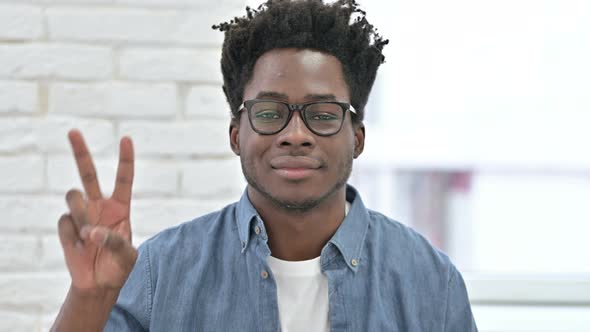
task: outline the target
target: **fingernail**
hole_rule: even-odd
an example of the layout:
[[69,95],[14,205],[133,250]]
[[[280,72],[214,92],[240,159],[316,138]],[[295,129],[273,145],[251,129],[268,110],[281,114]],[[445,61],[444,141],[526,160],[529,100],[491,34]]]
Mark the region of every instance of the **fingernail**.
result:
[[94,243],[102,246],[103,245],[108,234],[109,233],[107,233],[100,229],[96,229],[96,231],[91,233],[91,238]]
[[90,234],[91,230],[90,226],[83,226],[80,231],[80,237],[84,240],[88,239]]

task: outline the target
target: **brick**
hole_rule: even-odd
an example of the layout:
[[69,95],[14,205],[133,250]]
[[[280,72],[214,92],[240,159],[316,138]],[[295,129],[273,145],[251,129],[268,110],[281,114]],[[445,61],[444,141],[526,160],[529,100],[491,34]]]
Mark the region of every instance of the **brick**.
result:
[[[47,162],[47,176],[48,190],[53,193],[61,194],[65,194],[69,189],[74,188],[84,190],[79,176],[74,157],[72,156],[49,156]],[[117,165],[117,161],[113,158],[107,160],[94,158],[94,163],[97,173],[101,190],[105,197],[110,197],[113,190]]]
[[182,169],[182,174],[181,191],[182,195],[202,197],[205,198],[229,198],[238,199],[245,186],[245,182],[243,179],[239,158],[233,157],[232,159],[220,160],[203,160],[186,163]]
[[[176,194],[179,170],[177,166],[172,162],[166,161],[154,161],[136,160],[133,189],[133,196],[150,195],[159,195],[170,196]],[[81,183],[73,156],[49,156],[47,165],[48,183],[48,188],[50,192],[62,194],[67,192],[71,188],[83,188]],[[95,159],[94,161],[101,189],[105,197],[110,197],[114,186],[115,177],[118,164],[118,160],[113,155],[113,158],[107,159]]]
[[3,193],[30,192],[34,192],[42,189],[43,187],[45,169],[44,162],[41,156],[35,155],[26,155],[22,156],[12,156],[0,157],[0,174],[4,174],[0,178],[0,192]]
[[220,58],[221,54],[220,50],[173,49],[134,48],[123,50],[120,55],[120,74],[123,78],[143,80],[197,82],[221,83],[222,79],[220,67]]
[[[124,4],[137,5],[146,7],[187,8],[195,8],[211,10],[212,2],[208,0],[115,0],[119,3]],[[244,13],[245,1],[243,0],[221,0],[215,2],[215,9],[218,10],[222,7],[230,10],[233,8],[234,10],[239,9]],[[240,14],[239,12],[230,17],[228,13],[227,18]]]
[[195,86],[190,89],[187,97],[185,114],[188,118],[209,119],[207,118],[218,119],[230,119],[230,108],[221,86]]
[[57,5],[57,6],[66,4],[79,5],[102,4],[115,4],[115,3],[120,0],[23,0],[23,2],[25,1],[50,5]]
[[177,194],[178,189],[179,167],[177,163],[170,161],[160,161],[152,160],[148,161],[144,160],[137,160],[135,164],[136,168],[133,190],[134,196],[147,195],[157,195],[172,196]]
[[21,332],[27,332],[34,331],[38,330],[38,319],[37,315],[33,314],[10,311],[0,311],[0,331]]
[[131,8],[52,8],[47,10],[49,36],[53,40],[115,42],[130,43],[134,42],[145,43],[182,44],[193,45],[221,45],[223,38],[223,33],[213,30],[211,26],[232,17],[226,12],[211,9],[210,3],[208,10],[173,10],[165,8],[158,10]]
[[[59,237],[56,232],[55,234],[47,235],[43,236],[41,240],[41,247],[42,249],[40,257],[40,268],[45,271],[67,271],[65,260]],[[57,226],[56,231],[57,233]]]
[[177,111],[177,95],[175,86],[171,84],[148,84],[136,83],[108,82],[106,83],[60,83],[52,84],[50,88],[49,113],[69,114],[79,116],[111,117],[116,118],[170,118],[175,116]]
[[40,252],[39,241],[36,237],[28,235],[12,234],[5,234],[0,235],[0,271],[23,271],[32,270],[38,267],[38,257]]
[[35,134],[35,130],[38,124],[38,120],[27,118],[0,118],[0,152],[21,152],[33,149],[36,145]]
[[133,232],[139,236],[151,236],[165,229],[193,219],[200,216],[218,210],[233,201],[230,199],[208,200],[180,199],[137,199],[132,202],[131,219]]
[[113,71],[112,66],[112,51],[106,47],[82,45],[40,43],[32,43],[30,44],[6,44],[0,45],[0,77],[21,78],[47,78],[86,79],[103,79],[111,77]]
[[144,121],[132,121],[122,122],[119,127],[121,135],[129,135],[134,138],[136,154],[141,157],[158,156],[190,156],[195,155],[226,156],[233,155],[229,146],[229,138],[228,133],[229,121],[205,120],[200,121],[188,122],[177,122],[163,123]]
[[138,235],[134,233],[132,235],[132,242],[133,246],[137,248],[144,242],[150,238],[152,236],[148,236]]
[[44,32],[43,25],[43,17],[41,8],[33,6],[29,6],[5,4],[0,4],[0,39],[14,40],[27,39],[34,39],[42,37]]
[[69,288],[70,278],[68,273],[61,272],[59,273],[13,273],[0,275],[0,307],[5,308],[10,308],[16,310],[33,310],[31,309],[53,310],[61,306]]
[[29,82],[7,81],[0,80],[0,113],[17,112],[17,113],[26,114],[34,113],[38,111],[38,90],[37,83]]
[[42,152],[61,153],[71,154],[71,149],[67,135],[68,131],[74,128],[78,128],[84,136],[87,145],[90,151],[93,156],[102,155],[106,153],[112,153],[118,150],[118,141],[115,141],[114,128],[113,124],[109,121],[97,119],[84,119],[69,117],[48,117],[37,123],[33,139],[37,148]]
[[30,0],[33,1],[49,4],[58,4],[56,5],[65,4],[79,4],[83,5],[88,4],[113,4],[117,2],[119,0]]
[[[0,223],[0,233],[13,232],[45,233],[42,242],[43,249],[42,266],[53,269],[59,268],[61,258],[61,248],[57,236],[57,221],[62,214],[67,212],[65,195],[49,196],[0,196],[0,208],[3,212],[3,218],[12,222]],[[139,238],[152,235],[164,229],[195,218],[202,215],[219,209],[238,199],[228,198],[209,200],[182,199],[176,198],[138,198],[131,201],[131,218],[134,232]]]
[[15,232],[41,232],[50,231],[55,232],[57,228],[57,222],[60,216],[68,210],[65,201],[65,192],[63,196],[56,196],[20,195],[0,196],[0,211],[2,211],[2,218],[7,222],[0,222],[0,229],[2,234],[6,231]]
[[55,320],[59,313],[59,308],[58,308],[54,310],[50,310],[49,312],[45,313],[41,316],[40,329],[39,331],[44,332],[53,332],[51,329]]

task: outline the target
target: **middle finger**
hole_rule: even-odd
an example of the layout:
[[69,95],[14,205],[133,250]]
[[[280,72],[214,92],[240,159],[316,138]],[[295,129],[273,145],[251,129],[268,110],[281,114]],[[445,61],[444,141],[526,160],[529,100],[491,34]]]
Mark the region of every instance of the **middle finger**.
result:
[[71,130],[68,134],[73,151],[81,180],[89,199],[94,200],[100,199],[102,196],[96,172],[92,158],[85,143],[81,133],[77,130]]

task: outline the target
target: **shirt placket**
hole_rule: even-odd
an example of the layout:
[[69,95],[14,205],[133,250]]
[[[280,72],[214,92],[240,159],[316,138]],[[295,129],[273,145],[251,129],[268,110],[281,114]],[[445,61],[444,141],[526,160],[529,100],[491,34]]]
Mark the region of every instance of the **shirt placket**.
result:
[[345,274],[349,272],[346,265],[338,254],[333,251],[328,251],[327,256],[331,256],[327,265],[322,267],[322,271],[326,276],[328,280],[329,304],[329,310],[330,332],[340,332],[349,331],[350,322],[348,321],[349,317],[346,313],[344,288],[341,286],[344,280]]
[[255,261],[257,265],[253,276],[255,282],[258,286],[259,302],[259,319],[260,325],[258,331],[269,332],[273,332],[280,331],[280,326],[278,309],[277,288],[275,279],[267,263],[267,258],[270,254],[270,249],[267,243],[267,237],[262,228],[257,223],[254,227],[253,237],[254,250],[257,257]]

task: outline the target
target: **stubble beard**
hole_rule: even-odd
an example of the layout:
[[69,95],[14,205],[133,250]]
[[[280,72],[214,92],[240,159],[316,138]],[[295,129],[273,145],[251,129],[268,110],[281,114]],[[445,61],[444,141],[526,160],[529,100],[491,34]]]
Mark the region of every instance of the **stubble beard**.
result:
[[349,153],[344,164],[340,167],[341,169],[340,175],[341,175],[333,186],[319,197],[306,199],[299,201],[284,200],[272,195],[272,193],[253,177],[246,169],[252,169],[255,167],[249,163],[240,155],[242,171],[249,186],[250,186],[277,207],[291,214],[303,214],[317,207],[343,187],[345,186],[351,174],[353,159],[352,153]]

